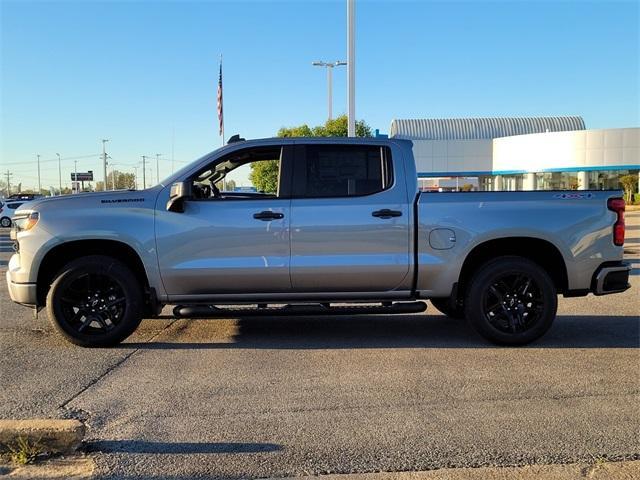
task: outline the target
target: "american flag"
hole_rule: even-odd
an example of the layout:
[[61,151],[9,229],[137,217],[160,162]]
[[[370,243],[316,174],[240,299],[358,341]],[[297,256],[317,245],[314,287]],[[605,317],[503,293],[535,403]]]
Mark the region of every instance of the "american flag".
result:
[[224,132],[223,105],[223,94],[222,71],[222,62],[220,62],[219,75],[218,89],[217,94],[217,107],[219,123],[219,135],[223,136]]

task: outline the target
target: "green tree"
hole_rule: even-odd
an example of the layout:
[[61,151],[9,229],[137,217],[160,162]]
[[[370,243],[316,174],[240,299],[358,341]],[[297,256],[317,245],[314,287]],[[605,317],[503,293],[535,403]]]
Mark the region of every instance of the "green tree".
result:
[[626,174],[628,175],[621,176],[619,180],[622,187],[623,187],[625,194],[625,199],[628,204],[632,203],[633,193],[637,191],[638,185],[638,175],[634,174]]
[[[322,125],[311,128],[306,124],[295,127],[283,127],[278,131],[277,136],[282,137],[346,137],[348,133],[348,119],[346,115],[342,115],[334,119],[328,120]],[[356,122],[356,136],[361,137],[372,137],[372,129],[365,121],[360,120]]]
[[314,136],[311,128],[306,124],[296,127],[281,127],[277,133],[277,137],[309,137]]
[[250,164],[251,170],[249,178],[253,185],[259,191],[267,193],[276,193],[278,184],[279,162],[278,160],[268,160],[264,161],[258,161]]
[[[327,120],[324,125],[317,126],[312,128],[305,124],[293,127],[281,127],[277,133],[277,137],[346,137],[348,133],[348,120],[346,115],[342,115],[334,119]],[[250,164],[251,172],[249,177],[253,184],[259,191],[263,191],[267,193],[276,193],[277,189],[278,173],[278,161],[274,160],[266,161],[254,162]],[[372,129],[365,121],[360,120],[356,122],[356,136],[361,137],[372,137]]]
[[[107,189],[109,190],[115,188],[116,190],[121,189],[131,189],[135,188],[135,175],[132,173],[121,172],[116,170],[115,171],[109,172],[107,176]],[[102,190],[102,182],[98,181],[96,184],[96,190]]]

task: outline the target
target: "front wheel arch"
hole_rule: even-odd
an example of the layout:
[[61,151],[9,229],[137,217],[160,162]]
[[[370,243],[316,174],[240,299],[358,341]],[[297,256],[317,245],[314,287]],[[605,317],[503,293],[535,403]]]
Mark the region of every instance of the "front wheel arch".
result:
[[141,258],[137,252],[129,245],[115,240],[87,239],[67,242],[55,246],[48,251],[42,259],[38,268],[37,283],[37,290],[38,306],[45,306],[47,294],[56,274],[68,263],[79,258],[94,255],[104,255],[119,261],[126,265],[133,273],[146,294],[145,304],[148,308],[146,314],[156,314],[151,304],[156,302],[149,284],[147,273]]

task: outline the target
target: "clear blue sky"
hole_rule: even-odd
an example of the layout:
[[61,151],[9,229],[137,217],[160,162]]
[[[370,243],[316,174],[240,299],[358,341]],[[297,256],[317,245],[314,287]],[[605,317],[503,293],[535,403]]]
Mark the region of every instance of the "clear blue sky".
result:
[[[118,168],[131,171],[142,154],[171,156],[172,130],[175,134],[175,158],[180,162],[194,159],[219,146],[216,112],[217,60],[220,53],[224,54],[225,122],[227,136],[237,132],[248,138],[271,136],[282,126],[323,123],[326,116],[326,72],[310,65],[313,60],[346,59],[346,1],[308,2],[55,2],[1,1],[1,119],[0,169],[13,171],[12,183],[36,184],[35,154],[40,153],[42,160],[100,153],[100,138],[111,138],[108,150]],[[639,2],[440,2],[358,1],[357,8],[356,116],[386,133],[393,118],[554,115],[575,114],[584,116],[588,128],[639,126]],[[334,115],[345,111],[346,70],[336,69],[334,80]],[[43,187],[57,184],[57,162],[42,162]],[[78,171],[93,170],[102,178],[100,163],[96,157],[79,160]],[[63,160],[63,181],[67,183],[74,161]],[[161,177],[170,172],[170,162],[161,161]]]

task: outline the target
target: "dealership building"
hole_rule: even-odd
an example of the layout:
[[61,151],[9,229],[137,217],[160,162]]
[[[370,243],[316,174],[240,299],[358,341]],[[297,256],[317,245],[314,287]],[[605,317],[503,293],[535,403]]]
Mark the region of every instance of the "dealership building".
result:
[[421,190],[453,190],[457,189],[498,190],[605,189],[620,188],[619,178],[629,173],[637,174],[640,169],[640,128],[627,128],[586,130],[583,118],[575,116],[560,117],[469,118],[451,119],[424,119],[392,120],[389,137],[412,140]]

